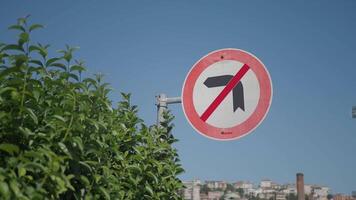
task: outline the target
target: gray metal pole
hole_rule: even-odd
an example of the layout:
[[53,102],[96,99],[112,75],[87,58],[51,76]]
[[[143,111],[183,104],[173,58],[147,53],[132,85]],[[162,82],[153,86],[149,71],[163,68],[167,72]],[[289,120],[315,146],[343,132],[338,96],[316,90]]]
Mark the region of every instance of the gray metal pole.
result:
[[167,105],[170,104],[174,104],[181,103],[181,99],[180,97],[176,97],[168,98],[166,94],[162,93],[157,96],[156,95],[157,117],[157,126],[160,126],[161,122],[163,122],[164,121],[163,114],[167,109]]
[[352,118],[356,118],[356,106],[353,106],[352,109]]
[[167,109],[166,94],[162,94],[164,93],[157,95],[157,126],[160,126],[161,122],[163,122],[164,118],[163,119],[163,114]]

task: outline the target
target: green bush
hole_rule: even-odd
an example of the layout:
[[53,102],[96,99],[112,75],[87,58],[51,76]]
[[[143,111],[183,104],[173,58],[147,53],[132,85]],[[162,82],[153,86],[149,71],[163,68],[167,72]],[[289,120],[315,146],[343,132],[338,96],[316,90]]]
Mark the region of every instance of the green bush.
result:
[[108,97],[110,90],[107,83],[102,83],[102,77],[97,75],[93,78],[82,77],[82,73],[85,69],[83,61],[73,61],[73,54],[74,48],[67,46],[65,50],[58,51],[61,56],[50,58],[47,51],[50,45],[35,44],[30,39],[30,33],[43,26],[36,24],[31,25],[27,23],[27,18],[20,18],[17,24],[8,28],[19,31],[17,44],[0,44],[0,199],[126,199],[181,199],[178,192],[183,186],[177,175],[184,170],[180,167],[177,152],[171,145],[176,141],[170,133],[172,117],[167,113],[166,117],[167,121],[161,127],[153,126],[147,127],[137,115],[137,107],[130,104],[130,94],[122,94],[123,100],[114,108]]

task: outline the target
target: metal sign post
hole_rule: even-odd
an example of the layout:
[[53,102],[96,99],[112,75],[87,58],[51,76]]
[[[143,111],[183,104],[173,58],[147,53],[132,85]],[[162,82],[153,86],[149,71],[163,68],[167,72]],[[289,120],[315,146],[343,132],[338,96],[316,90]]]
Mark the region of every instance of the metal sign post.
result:
[[352,118],[356,118],[356,106],[353,106],[352,109]]
[[159,126],[162,124],[160,123],[164,121],[163,113],[167,110],[167,105],[170,104],[174,104],[181,103],[181,97],[174,97],[168,98],[166,94],[162,93],[157,96],[156,95],[157,117],[157,126]]

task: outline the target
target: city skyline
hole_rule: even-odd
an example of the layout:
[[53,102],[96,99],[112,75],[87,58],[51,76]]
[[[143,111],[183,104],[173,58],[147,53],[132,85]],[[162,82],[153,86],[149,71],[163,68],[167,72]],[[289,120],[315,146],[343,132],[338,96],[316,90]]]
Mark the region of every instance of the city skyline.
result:
[[333,200],[356,200],[356,191],[352,191],[346,194],[341,193],[334,191],[329,187],[322,184],[311,184],[307,182],[304,182],[304,175],[301,173],[296,173],[296,182],[292,183],[278,183],[270,179],[264,179],[257,183],[246,180],[237,180],[232,182],[221,180],[202,180],[196,179],[188,181],[182,181],[185,187],[182,191],[183,198],[187,200],[204,200],[227,199],[252,200],[260,199],[263,200]]
[[[233,181],[229,181],[221,179],[216,179],[212,180],[195,178],[195,179],[190,180],[186,179],[182,180],[183,182],[198,181],[202,182],[203,183],[212,181],[216,181],[218,182],[220,181],[225,182],[231,184],[240,182],[251,183],[254,187],[255,188],[259,187],[262,181],[271,181],[279,185],[294,185],[297,183],[293,182],[277,182],[272,179],[268,178],[261,178],[260,181],[254,182],[255,181],[245,180],[241,180],[237,179]],[[334,191],[332,188],[325,184],[321,183],[313,183],[305,182],[305,185],[313,185],[330,188],[331,194],[339,194],[352,195],[352,192],[355,192],[356,190],[349,191],[348,193],[343,193],[338,191]]]

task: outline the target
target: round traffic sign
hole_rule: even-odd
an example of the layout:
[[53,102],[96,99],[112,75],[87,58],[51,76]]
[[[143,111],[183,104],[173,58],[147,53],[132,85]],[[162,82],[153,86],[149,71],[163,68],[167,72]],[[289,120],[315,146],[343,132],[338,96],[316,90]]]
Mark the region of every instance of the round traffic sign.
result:
[[190,123],[198,132],[207,137],[218,140],[229,140],[241,138],[255,129],[264,119],[269,109],[272,99],[272,83],[268,72],[263,63],[256,57],[250,53],[237,49],[222,49],[210,53],[202,58],[193,65],[185,80],[182,91],[182,104],[185,115]]

